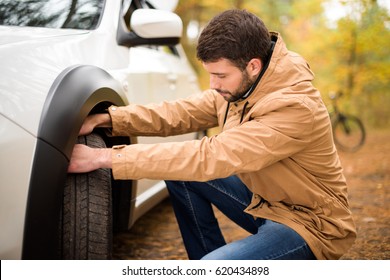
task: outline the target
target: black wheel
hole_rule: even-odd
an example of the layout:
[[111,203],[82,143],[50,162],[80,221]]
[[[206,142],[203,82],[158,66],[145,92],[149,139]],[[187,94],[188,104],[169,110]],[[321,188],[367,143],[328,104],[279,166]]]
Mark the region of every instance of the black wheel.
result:
[[[89,173],[81,174],[69,174],[67,178],[66,185],[64,189],[63,204],[59,229],[61,239],[60,250],[62,259],[110,259],[112,255],[112,215],[111,172],[106,169],[100,169]],[[79,137],[79,143],[98,148],[106,147],[103,139],[97,134],[92,134],[87,136]]]
[[333,126],[333,131],[335,144],[343,151],[350,152],[354,152],[364,145],[366,135],[365,130],[363,124],[360,119],[354,116],[346,115],[339,115],[339,117],[334,121]]

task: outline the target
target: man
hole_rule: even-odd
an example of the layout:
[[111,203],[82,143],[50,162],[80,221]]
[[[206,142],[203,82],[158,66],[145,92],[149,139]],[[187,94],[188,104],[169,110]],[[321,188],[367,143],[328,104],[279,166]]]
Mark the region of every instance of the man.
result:
[[[196,54],[210,75],[210,89],[199,95],[175,102],[144,106],[134,104],[124,107],[110,107],[107,114],[89,116],[79,133],[88,134],[97,126],[111,126],[115,135],[172,135],[207,129],[218,125],[223,128],[221,134],[193,141],[147,145],[118,146],[111,149],[94,149],[81,145],[75,146],[68,172],[87,172],[101,167],[112,168],[114,179],[137,179],[144,178],[165,179],[189,258],[196,259],[338,259],[351,246],[356,236],[354,224],[348,204],[346,183],[333,141],[330,121],[319,92],[312,86],[313,75],[304,59],[288,50],[279,34],[269,32],[260,19],[247,11],[229,10],[212,19],[200,36]],[[251,234],[248,238],[226,244],[212,209],[212,203],[227,216]]]

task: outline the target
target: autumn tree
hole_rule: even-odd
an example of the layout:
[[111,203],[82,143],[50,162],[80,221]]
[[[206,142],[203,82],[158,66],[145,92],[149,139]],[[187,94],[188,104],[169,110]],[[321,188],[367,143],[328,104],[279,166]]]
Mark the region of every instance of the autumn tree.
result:
[[[198,33],[213,16],[224,10],[232,8],[246,9],[258,15],[266,24],[270,30],[280,32],[290,50],[297,52],[304,56],[316,75],[314,84],[321,92],[326,103],[328,100],[328,92],[340,90],[344,92],[344,98],[340,100],[341,107],[350,113],[359,115],[367,125],[382,126],[390,125],[390,116],[386,105],[390,103],[390,27],[389,12],[378,4],[376,0],[341,0],[337,1],[346,12],[344,17],[340,18],[336,23],[330,24],[325,12],[329,0],[232,0],[228,1],[210,0],[181,0],[177,11],[183,19],[186,29],[192,24],[196,25]],[[208,77],[195,57],[196,38],[183,40],[184,47],[201,80],[203,89],[208,86]]]

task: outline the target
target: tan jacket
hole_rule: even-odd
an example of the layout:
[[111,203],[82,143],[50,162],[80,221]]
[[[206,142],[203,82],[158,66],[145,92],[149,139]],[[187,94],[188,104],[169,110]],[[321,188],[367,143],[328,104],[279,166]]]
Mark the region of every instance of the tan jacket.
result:
[[199,95],[194,95],[187,99],[146,106],[132,104],[125,107],[110,107],[109,111],[113,120],[113,135],[135,135],[166,136],[201,130],[217,126],[223,126],[223,130],[219,135],[192,141],[148,145],[140,144],[114,148],[112,156],[113,160],[113,174],[116,179],[139,179],[143,178],[158,179],[203,181],[230,176],[236,174],[254,194],[251,203],[245,211],[256,217],[266,218],[289,226],[301,235],[307,242],[318,259],[338,259],[350,248],[356,236],[355,227],[348,204],[346,183],[333,141],[329,117],[318,90],[312,86],[313,75],[304,59],[298,55],[287,50],[282,38],[276,32],[277,40],[269,66],[252,94],[245,100],[230,104],[226,122],[223,124],[228,103],[215,91],[209,90]]

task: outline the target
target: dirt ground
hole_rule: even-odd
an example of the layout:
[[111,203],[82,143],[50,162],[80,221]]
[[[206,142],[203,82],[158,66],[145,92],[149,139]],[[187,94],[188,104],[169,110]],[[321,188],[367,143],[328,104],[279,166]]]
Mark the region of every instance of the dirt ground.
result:
[[[349,199],[357,227],[358,237],[354,245],[342,258],[349,260],[371,260],[390,259],[390,211],[389,207],[390,199],[390,129],[382,130],[368,131],[366,144],[360,150],[354,153],[339,152],[349,186]],[[130,231],[116,235],[114,239],[114,259],[173,260],[187,259],[187,257],[169,200],[169,198],[157,206],[138,221]],[[217,211],[219,221],[227,243],[247,236],[247,233],[239,228]]]

